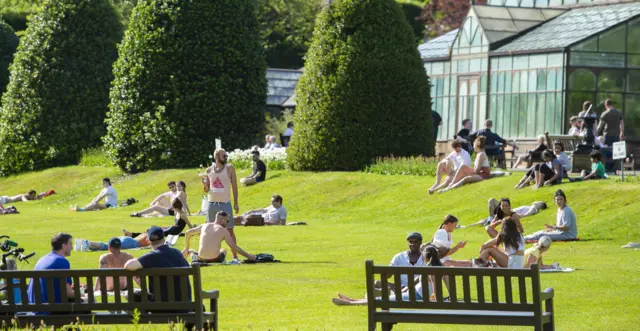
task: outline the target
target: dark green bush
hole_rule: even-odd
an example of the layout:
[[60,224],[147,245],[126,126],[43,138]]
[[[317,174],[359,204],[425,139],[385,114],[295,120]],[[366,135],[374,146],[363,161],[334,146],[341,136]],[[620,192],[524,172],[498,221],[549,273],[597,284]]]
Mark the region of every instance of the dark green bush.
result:
[[4,22],[5,21],[0,20],[0,93],[4,93],[4,92],[9,81],[9,71],[8,69],[13,59],[13,56],[17,48],[19,40],[11,26]]
[[33,17],[25,36],[21,40],[12,65],[10,82],[2,99],[3,108],[0,114],[0,173],[5,175],[23,171],[77,163],[83,149],[98,145],[105,130],[104,119],[109,101],[109,85],[112,79],[112,65],[117,56],[116,44],[122,33],[118,17],[108,0],[48,0],[43,3],[42,11]]
[[360,169],[369,164],[377,157],[392,155],[399,156],[434,156],[429,82],[416,47],[414,37],[399,5],[391,0],[336,0],[323,10],[317,22],[312,44],[308,53],[305,70],[297,87],[297,107],[295,115],[296,130],[287,152],[287,163],[294,170],[353,170]]
[[220,137],[225,148],[230,149],[250,146],[262,128],[266,95],[266,65],[258,28],[255,0],[150,0],[138,3],[129,22],[129,28],[119,49],[119,58],[114,67],[114,81],[112,85],[110,111],[107,119],[108,133],[103,139],[108,152],[118,166],[127,171],[134,172],[157,168],[197,166],[205,155],[210,155],[215,145],[214,139]]

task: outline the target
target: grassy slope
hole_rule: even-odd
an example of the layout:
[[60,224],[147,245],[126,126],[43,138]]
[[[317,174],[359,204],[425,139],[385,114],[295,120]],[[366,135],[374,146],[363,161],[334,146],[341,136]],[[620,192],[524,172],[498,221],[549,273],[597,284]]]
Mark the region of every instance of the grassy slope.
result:
[[[428,196],[425,192],[432,178],[404,176],[385,176],[357,173],[306,173],[270,172],[268,181],[255,187],[240,189],[240,211],[266,206],[272,193],[284,195],[290,221],[306,221],[310,226],[287,227],[239,228],[237,233],[239,244],[251,253],[267,252],[286,262],[272,265],[217,266],[204,269],[205,288],[218,288],[221,292],[221,329],[299,329],[303,330],[364,329],[366,325],[366,307],[336,307],[329,300],[339,291],[358,298],[364,293],[364,261],[368,258],[385,265],[395,253],[406,249],[405,235],[411,231],[420,231],[426,237],[431,236],[446,213],[453,213],[467,224],[485,216],[487,197],[510,197],[515,207],[537,200],[551,201],[555,188],[515,191],[511,189],[517,180],[514,176],[492,180],[442,195]],[[636,264],[639,252],[619,248],[628,241],[640,241],[640,231],[636,225],[640,210],[637,200],[640,185],[609,181],[563,185],[571,206],[577,213],[580,237],[589,241],[554,244],[547,259],[582,270],[569,274],[542,275],[543,286],[556,289],[557,327],[561,330],[635,329],[640,321],[640,310],[637,299],[640,294],[640,269]],[[48,242],[53,232],[66,231],[75,236],[104,241],[120,233],[121,228],[143,229],[152,224],[170,224],[171,218],[133,219],[128,214],[144,206],[166,187],[166,181],[182,179],[187,181],[192,211],[199,210],[199,184],[195,170],[157,171],[128,177],[118,176],[117,169],[68,167],[0,179],[0,194],[16,194],[33,187],[40,191],[53,188],[60,193],[43,201],[16,204],[21,214],[0,216],[6,232],[28,249],[36,250],[40,256],[49,250]],[[98,192],[101,177],[115,178],[120,200],[135,197],[143,202],[131,207],[92,213],[70,213],[67,208],[70,204],[87,202]],[[477,247],[488,238],[479,227],[455,231],[454,240],[468,240],[468,246],[455,255],[459,259],[477,256]],[[523,221],[526,231],[530,232],[556,220],[554,208]],[[69,258],[73,268],[97,267],[98,253],[75,253]],[[397,330],[410,330],[434,328],[427,326],[402,325]],[[481,330],[479,328],[437,326],[438,329]],[[196,223],[204,222],[204,217],[193,217]],[[132,251],[137,256],[145,251]]]

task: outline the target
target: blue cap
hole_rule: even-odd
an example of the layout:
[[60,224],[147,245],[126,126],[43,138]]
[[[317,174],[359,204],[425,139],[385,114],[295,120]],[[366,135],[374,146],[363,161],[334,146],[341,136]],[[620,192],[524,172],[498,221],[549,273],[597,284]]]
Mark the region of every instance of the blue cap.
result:
[[157,226],[151,226],[147,232],[148,238],[151,241],[158,241],[164,239],[164,232],[162,228]]
[[121,248],[122,244],[120,239],[117,237],[112,237],[108,242],[108,246],[111,247],[117,248]]

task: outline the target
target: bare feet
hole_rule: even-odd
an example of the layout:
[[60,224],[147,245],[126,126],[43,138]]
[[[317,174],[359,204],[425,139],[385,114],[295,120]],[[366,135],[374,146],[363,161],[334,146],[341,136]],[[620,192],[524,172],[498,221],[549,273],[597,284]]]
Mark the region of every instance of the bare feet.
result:
[[430,195],[434,194],[435,190],[432,188],[431,187],[428,191],[429,195]]
[[132,232],[127,231],[126,229],[122,229],[122,231],[125,236],[132,237]]
[[340,293],[337,293],[338,297],[342,300],[347,301],[357,301],[344,295]]

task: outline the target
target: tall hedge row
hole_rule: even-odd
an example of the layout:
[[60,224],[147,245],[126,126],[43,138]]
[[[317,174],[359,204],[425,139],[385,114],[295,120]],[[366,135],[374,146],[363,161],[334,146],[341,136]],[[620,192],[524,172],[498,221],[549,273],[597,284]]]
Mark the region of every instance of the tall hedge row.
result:
[[13,56],[17,48],[19,40],[15,34],[13,28],[7,23],[0,19],[0,93],[4,92],[9,81],[9,66],[13,60]]
[[293,170],[358,170],[380,156],[434,155],[434,144],[432,130],[430,86],[417,49],[412,31],[397,3],[392,0],[335,0],[325,7],[318,19],[312,43],[308,53],[304,73],[296,89],[297,107],[295,116],[296,130],[287,153],[287,162]]
[[12,65],[10,82],[2,99],[2,109],[0,113],[0,175],[76,163],[80,157],[82,149],[97,145],[105,132],[104,119],[109,102],[109,86],[112,79],[112,65],[117,56],[116,44],[122,33],[118,17],[108,0],[46,0],[41,11],[33,18],[25,35],[21,40]]
[[215,138],[220,137],[225,148],[247,147],[254,141],[263,124],[263,112],[266,96],[266,64],[258,29],[255,0],[150,0],[139,3],[134,10],[129,26],[119,50],[119,58],[114,67],[115,80],[112,85],[110,111],[107,118],[108,133],[103,140],[110,156],[122,169],[132,172],[168,167],[195,166],[215,148]]

